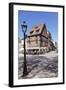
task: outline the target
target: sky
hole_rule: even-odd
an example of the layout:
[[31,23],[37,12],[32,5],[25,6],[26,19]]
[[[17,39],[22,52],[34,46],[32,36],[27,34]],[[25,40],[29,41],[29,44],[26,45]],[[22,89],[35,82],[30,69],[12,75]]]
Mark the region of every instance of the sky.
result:
[[18,13],[18,38],[19,36],[22,40],[23,36],[23,34],[21,25],[23,21],[26,21],[27,26],[27,30],[26,34],[29,35],[27,34],[31,31],[31,27],[35,25],[37,25],[41,23],[42,23],[46,24],[47,30],[48,31],[51,33],[53,41],[58,41],[58,13],[56,12],[48,12],[34,11],[27,11],[19,10]]

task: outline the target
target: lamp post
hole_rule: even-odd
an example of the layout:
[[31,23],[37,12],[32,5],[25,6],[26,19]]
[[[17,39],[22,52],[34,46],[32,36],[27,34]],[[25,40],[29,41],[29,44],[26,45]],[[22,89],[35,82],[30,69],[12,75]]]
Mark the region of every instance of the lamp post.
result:
[[25,40],[27,28],[26,22],[24,20],[22,26],[21,24],[22,28],[22,31],[24,35],[24,57],[23,70],[23,77],[27,75],[28,74],[27,70],[26,59],[26,53]]

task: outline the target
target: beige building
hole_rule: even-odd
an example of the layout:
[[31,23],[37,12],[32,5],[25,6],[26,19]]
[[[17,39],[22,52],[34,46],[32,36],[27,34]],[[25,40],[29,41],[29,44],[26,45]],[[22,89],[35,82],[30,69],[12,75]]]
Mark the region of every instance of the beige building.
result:
[[51,33],[47,31],[47,28],[45,24],[38,24],[40,25],[33,26],[27,37],[27,49],[26,47],[27,53],[35,53],[33,54],[38,53],[43,53],[47,51],[52,50],[54,45],[53,45]]

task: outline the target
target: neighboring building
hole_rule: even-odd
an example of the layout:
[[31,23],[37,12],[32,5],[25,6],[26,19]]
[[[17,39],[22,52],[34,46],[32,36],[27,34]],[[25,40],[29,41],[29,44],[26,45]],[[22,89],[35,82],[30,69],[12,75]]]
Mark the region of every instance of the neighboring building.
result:
[[57,53],[58,51],[58,44],[59,43],[55,42],[55,46]]
[[18,38],[18,58],[22,56],[22,49],[23,51],[22,47],[22,43],[20,38]]
[[50,32],[46,30],[48,29],[47,28],[45,24],[38,24],[40,25],[33,26],[27,37],[27,45],[26,49],[27,53],[33,53],[31,54],[36,53],[43,53],[47,51],[52,50],[54,47],[54,45],[52,41],[52,37]]
[[[24,39],[22,39],[18,38],[18,52],[23,54],[24,52]],[[26,42],[27,38],[25,41],[26,48],[27,50],[27,40]]]

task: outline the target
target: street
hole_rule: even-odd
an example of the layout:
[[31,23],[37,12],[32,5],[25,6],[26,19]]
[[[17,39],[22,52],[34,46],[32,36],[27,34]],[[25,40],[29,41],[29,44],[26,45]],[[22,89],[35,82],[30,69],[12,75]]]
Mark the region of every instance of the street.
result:
[[44,54],[38,55],[26,55],[27,67],[28,75],[24,77],[22,77],[23,75],[23,60],[24,62],[23,58],[25,58],[23,56],[19,56],[18,61],[18,79],[23,79],[36,78],[48,78],[57,77],[58,75],[58,53],[56,51],[52,51],[48,53],[46,53],[43,55]]

